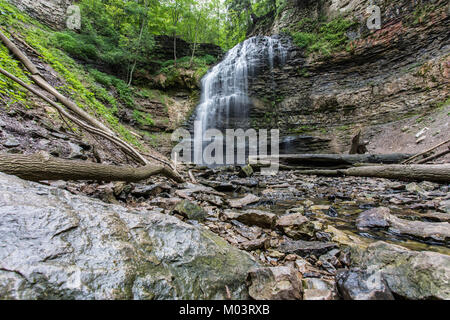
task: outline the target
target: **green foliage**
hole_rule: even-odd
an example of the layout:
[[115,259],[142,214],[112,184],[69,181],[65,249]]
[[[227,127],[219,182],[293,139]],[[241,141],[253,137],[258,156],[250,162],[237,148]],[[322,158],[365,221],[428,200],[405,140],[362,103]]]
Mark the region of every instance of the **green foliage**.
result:
[[[25,90],[19,85],[5,76],[0,75],[0,97],[2,97],[2,100],[8,98],[8,103],[10,104],[18,102],[22,103],[28,107],[26,98],[27,94]],[[19,67],[19,62],[13,58],[10,54],[8,50],[4,45],[0,44],[0,67],[8,72],[13,75],[19,78],[26,83],[30,83],[30,82],[24,71]]]
[[97,82],[103,85],[108,88],[115,87],[120,98],[128,107],[132,108],[135,106],[134,97],[134,93],[132,89],[122,80],[114,76],[106,74],[95,69],[89,69],[89,73],[95,80]]
[[138,110],[134,110],[133,113],[133,119],[139,123],[139,124],[144,125],[153,126],[154,124],[154,122],[150,114],[145,114],[142,112]]
[[[80,108],[85,108],[89,112],[98,118],[103,119],[121,136],[126,140],[134,145],[139,146],[137,139],[126,129],[120,124],[118,118],[114,115],[117,111],[115,100],[103,89],[95,86],[95,79],[88,73],[84,71],[69,57],[60,50],[56,48],[52,45],[52,41],[54,32],[44,27],[34,20],[23,15],[16,9],[8,4],[5,0],[0,0],[0,14],[7,17],[8,24],[18,30],[29,45],[39,52],[45,61],[53,67],[65,81],[67,83],[62,87],[58,88],[78,104]],[[10,56],[5,47],[0,45],[0,65],[23,80],[29,82],[25,74],[19,66],[17,61]],[[12,87],[13,92],[7,91],[3,89],[14,85],[4,80],[4,78],[0,78],[0,90],[4,91],[10,99],[15,99],[21,101],[25,100],[25,93],[20,88]],[[111,105],[108,109],[99,99]],[[0,24],[3,24],[5,20],[0,20]]]
[[209,69],[211,65],[217,62],[216,58],[210,55],[206,55],[202,57],[183,57],[177,60],[176,66],[174,60],[169,60],[162,63],[159,73],[164,74],[167,78],[167,83],[175,83],[180,75],[180,69],[187,69],[194,70],[194,74],[196,78],[200,79],[206,74]]
[[310,18],[306,18],[302,20],[293,28],[284,31],[289,33],[292,37],[295,44],[301,48],[305,48],[308,53],[317,52],[326,56],[330,55],[334,52],[340,50],[345,49],[348,39],[346,32],[357,25],[357,22],[339,17],[328,22],[321,22]]

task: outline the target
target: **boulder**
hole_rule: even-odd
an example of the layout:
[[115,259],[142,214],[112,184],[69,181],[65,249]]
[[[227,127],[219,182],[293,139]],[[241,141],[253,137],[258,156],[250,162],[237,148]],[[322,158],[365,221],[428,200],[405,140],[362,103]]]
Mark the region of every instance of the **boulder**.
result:
[[350,270],[346,270],[340,269],[337,273],[336,277],[338,289],[342,297],[346,300],[394,300],[394,296],[383,278],[382,274],[379,272],[370,273],[356,269]]
[[310,222],[308,218],[299,213],[291,214],[283,216],[278,219],[276,223],[276,227],[284,231],[286,235],[295,240],[305,239],[308,240],[314,237],[316,229],[313,223]]
[[173,210],[174,213],[177,213],[186,218],[189,220],[204,221],[207,217],[208,215],[203,208],[187,200],[183,200],[177,204]]
[[379,207],[381,208],[375,208],[361,213],[356,220],[356,225],[359,230],[365,230],[376,227],[383,228],[389,227],[389,222],[388,224],[387,218],[390,214],[390,208]]
[[298,272],[294,269],[289,267],[267,267],[265,268],[258,268],[250,271],[248,278],[249,288],[249,295],[256,300],[299,300],[302,298],[301,294],[302,288],[301,279]]
[[236,220],[243,223],[247,225],[253,226],[253,225],[262,227],[263,228],[270,228],[275,224],[276,215],[272,213],[266,211],[256,210],[247,210],[239,212],[235,211],[228,210],[224,212],[225,216],[228,220]]
[[437,299],[450,300],[450,256],[436,252],[420,251],[413,251],[397,245],[389,244],[385,242],[379,241],[368,246],[366,250],[356,250],[352,248],[351,260],[352,266],[365,270],[378,270],[382,275],[388,286],[393,293],[402,297],[410,299]]
[[226,299],[229,291],[232,299],[248,299],[246,280],[249,270],[259,266],[249,254],[232,247],[219,237],[203,228],[186,224],[174,217],[153,212],[129,210],[121,206],[107,204],[98,200],[72,194],[64,190],[25,181],[0,173],[0,296],[4,299]]

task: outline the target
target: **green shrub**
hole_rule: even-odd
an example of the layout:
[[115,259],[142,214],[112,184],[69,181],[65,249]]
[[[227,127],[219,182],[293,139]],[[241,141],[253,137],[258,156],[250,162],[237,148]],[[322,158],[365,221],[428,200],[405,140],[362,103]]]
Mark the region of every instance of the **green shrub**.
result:
[[318,52],[324,55],[330,55],[332,52],[344,49],[349,40],[345,33],[358,24],[355,21],[339,17],[329,22],[322,22],[309,18],[302,19],[294,29],[283,30],[292,36],[294,42],[298,47],[305,48],[308,53]]

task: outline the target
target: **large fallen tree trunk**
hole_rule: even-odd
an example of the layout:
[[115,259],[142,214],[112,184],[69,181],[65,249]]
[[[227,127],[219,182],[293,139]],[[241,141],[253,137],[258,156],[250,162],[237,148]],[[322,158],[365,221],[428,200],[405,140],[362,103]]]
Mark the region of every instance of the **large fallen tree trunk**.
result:
[[144,158],[141,154],[127,143],[121,139],[102,130],[92,126],[84,122],[76,117],[71,115],[64,109],[59,105],[48,98],[36,90],[32,87],[24,83],[23,81],[11,74],[1,68],[0,69],[0,73],[6,76],[14,81],[32,93],[44,100],[58,111],[62,117],[65,117],[90,133],[100,136],[115,144],[117,146],[124,152],[140,163],[145,165],[149,164],[148,160]]
[[0,39],[5,45],[23,64],[30,73],[33,80],[43,89],[47,91],[53,95],[64,105],[71,111],[83,120],[91,125],[100,129],[112,135],[114,134],[109,128],[83,110],[75,103],[64,96],[44,80],[37,68],[29,58],[18,49],[16,45],[7,37],[0,31]]
[[[371,163],[394,164],[399,163],[406,159],[411,157],[411,154],[396,153],[392,154],[366,154],[360,155],[356,154],[352,155],[346,154],[306,154],[284,155],[277,156],[257,157],[257,158],[264,162],[270,160],[278,160],[283,164],[290,166],[328,167],[345,166],[352,166],[358,163]],[[251,157],[249,161],[256,161],[256,157]]]
[[440,164],[438,165],[385,165],[373,166],[357,167],[340,170],[309,170],[299,171],[300,174],[326,176],[348,176],[371,177],[402,180],[433,181],[433,182],[450,183],[450,164]]
[[115,166],[82,161],[76,161],[54,158],[44,153],[40,153],[32,155],[0,154],[0,172],[17,176],[23,179],[32,181],[55,180],[87,180],[136,182],[148,179],[149,177],[157,175],[162,175],[180,183],[184,182],[183,178],[174,171],[166,167],[149,165],[137,168],[125,166]]

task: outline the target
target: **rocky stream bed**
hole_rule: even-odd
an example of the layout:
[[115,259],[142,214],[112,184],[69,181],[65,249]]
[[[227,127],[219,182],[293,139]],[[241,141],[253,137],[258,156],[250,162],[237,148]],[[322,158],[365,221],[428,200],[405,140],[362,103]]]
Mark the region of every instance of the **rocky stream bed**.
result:
[[3,298],[152,299],[291,299],[317,300],[348,299],[450,299],[450,226],[449,222],[450,200],[449,185],[425,182],[413,183],[354,177],[336,178],[305,176],[295,171],[283,171],[274,176],[263,176],[247,167],[243,169],[233,167],[212,169],[192,167],[191,171],[198,183],[172,184],[163,179],[156,178],[146,184],[53,182],[46,185],[26,182],[14,177],[1,175],[0,191],[0,294]]

